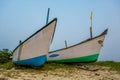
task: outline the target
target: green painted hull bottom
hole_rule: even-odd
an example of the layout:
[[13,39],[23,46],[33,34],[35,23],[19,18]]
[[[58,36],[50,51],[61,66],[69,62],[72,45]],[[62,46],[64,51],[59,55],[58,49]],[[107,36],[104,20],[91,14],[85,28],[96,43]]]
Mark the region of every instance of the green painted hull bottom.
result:
[[72,58],[59,60],[51,60],[47,62],[84,62],[82,63],[87,62],[93,62],[97,60],[99,55],[100,54],[93,54],[95,55],[84,56],[82,57]]

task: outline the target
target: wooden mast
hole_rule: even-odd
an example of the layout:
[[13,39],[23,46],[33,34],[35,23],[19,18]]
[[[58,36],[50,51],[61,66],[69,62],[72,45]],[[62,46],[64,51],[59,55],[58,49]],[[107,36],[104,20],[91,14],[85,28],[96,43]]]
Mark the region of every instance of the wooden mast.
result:
[[49,19],[49,15],[50,9],[49,7],[47,13],[46,24],[48,24]]
[[66,49],[68,46],[67,45],[67,41],[65,39],[65,45]]
[[91,10],[90,18],[91,22],[90,31],[90,37],[92,40],[93,35],[92,34],[92,12]]

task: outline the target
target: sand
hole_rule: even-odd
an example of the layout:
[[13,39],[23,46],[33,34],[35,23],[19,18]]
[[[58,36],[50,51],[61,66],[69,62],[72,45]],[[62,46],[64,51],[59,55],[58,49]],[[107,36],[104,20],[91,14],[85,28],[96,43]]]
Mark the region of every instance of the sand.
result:
[[35,73],[37,72],[33,72],[31,71],[32,72],[23,71],[19,69],[15,69],[7,70],[3,72],[0,73],[0,80],[120,80],[120,73],[119,73],[116,71],[111,71],[109,67],[103,67],[99,66],[97,67],[98,69],[92,71],[80,68],[81,67],[75,67],[71,69],[65,69],[61,68],[53,70],[48,70],[42,71]]

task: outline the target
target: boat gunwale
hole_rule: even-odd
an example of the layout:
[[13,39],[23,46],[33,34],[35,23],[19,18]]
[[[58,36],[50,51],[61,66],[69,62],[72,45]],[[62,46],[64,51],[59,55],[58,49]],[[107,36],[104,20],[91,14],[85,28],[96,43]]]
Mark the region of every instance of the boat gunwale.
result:
[[56,27],[57,22],[57,18],[55,18],[52,20],[47,24],[38,30],[26,39],[16,47],[13,51],[14,54],[15,50],[27,41],[35,35],[44,29],[53,22],[56,21],[54,30],[53,35],[51,41],[52,42],[54,35]]
[[59,49],[57,50],[51,51],[47,54],[49,54],[59,51],[71,48],[75,46],[79,45],[92,40],[97,38],[103,35],[106,35],[108,31],[108,29],[105,29],[101,34],[95,37],[91,38],[89,38],[79,43],[73,45],[66,48]]

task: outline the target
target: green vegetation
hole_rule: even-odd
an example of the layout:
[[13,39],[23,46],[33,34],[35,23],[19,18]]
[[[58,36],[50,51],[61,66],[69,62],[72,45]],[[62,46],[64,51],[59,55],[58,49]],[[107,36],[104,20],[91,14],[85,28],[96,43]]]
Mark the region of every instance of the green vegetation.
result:
[[57,69],[63,69],[68,70],[74,68],[72,67],[76,67],[73,65],[64,64],[60,63],[45,63],[44,65],[39,67],[27,66],[15,66],[15,68],[26,72],[33,73],[40,73],[44,71],[47,71],[52,70],[53,71]]
[[11,60],[10,56],[12,56],[12,52],[7,49],[2,49],[4,50],[0,50],[0,64],[6,63],[10,61]]
[[69,64],[56,63],[46,63],[42,68],[42,70],[53,70],[62,68],[66,69],[70,69],[74,67],[75,67],[75,65]]
[[34,70],[38,70],[41,71],[39,70],[43,71],[48,70],[46,71],[51,70],[53,70],[62,68],[65,69],[69,69],[67,70],[74,68],[79,65],[95,65],[107,67],[110,67],[112,71],[113,70],[120,71],[120,62],[109,61],[105,61],[90,63],[79,63],[69,64],[55,63],[45,63],[43,66],[39,67],[25,66],[16,66],[18,65],[15,66],[11,61],[2,65],[0,65],[0,68],[6,69],[17,68],[15,69],[20,69],[28,71],[31,70],[32,73]]
[[89,63],[89,65],[97,65],[101,66],[110,67],[112,69],[110,70],[115,70],[119,72],[120,72],[120,62],[108,61],[100,61],[102,62]]
[[13,61],[10,61],[8,62],[1,65],[0,64],[0,68],[7,70],[10,69],[14,68],[16,66],[11,62]]
[[[20,76],[21,71],[22,72],[26,74],[30,73],[34,75],[35,74],[46,73],[47,76],[47,72],[50,71],[55,71],[59,69],[61,70],[59,71],[62,71],[67,70],[67,71],[71,70],[78,69],[78,66],[88,65],[89,67],[89,65],[92,66],[97,66],[95,65],[99,66],[110,67],[110,70],[114,70],[119,72],[118,73],[120,72],[120,62],[108,61],[97,62],[91,63],[75,63],[69,64],[55,63],[46,63],[42,66],[38,67],[26,66],[22,66],[14,65],[11,60],[10,62],[2,64],[1,66],[0,64],[0,74],[2,74],[7,77],[15,77],[13,78]],[[57,75],[61,76],[61,74],[54,73]]]

